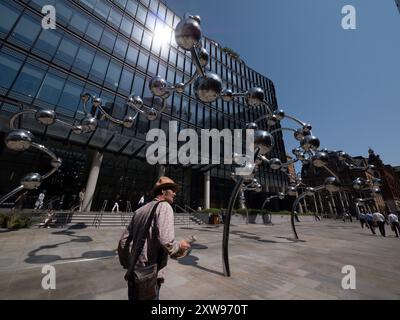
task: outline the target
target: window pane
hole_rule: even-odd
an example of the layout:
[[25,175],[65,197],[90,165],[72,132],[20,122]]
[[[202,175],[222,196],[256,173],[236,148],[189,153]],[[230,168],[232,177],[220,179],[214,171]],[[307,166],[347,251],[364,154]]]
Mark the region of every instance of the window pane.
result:
[[80,100],[80,95],[82,92],[82,87],[81,87],[76,84],[69,81],[68,81],[65,86],[59,102],[58,105],[71,110],[75,111],[79,104]]
[[100,79],[104,79],[105,74],[104,74],[106,69],[107,70],[109,60],[104,56],[98,53],[97,53],[95,58],[93,62],[92,68],[90,73]]
[[16,21],[19,14],[18,10],[12,7],[5,3],[0,3],[0,32],[8,33],[11,29]]
[[38,68],[29,64],[25,64],[14,85],[12,90],[14,90],[28,96],[33,97],[35,96],[38,90],[44,75],[44,72]]
[[70,22],[70,25],[74,27],[81,32],[83,32],[84,33],[88,24],[88,18],[83,15],[77,12],[74,12],[74,14]]
[[146,70],[147,66],[148,59],[149,57],[145,54],[141,52],[139,54],[138,63],[137,65],[145,70]]
[[68,65],[72,65],[72,63],[78,50],[78,44],[70,39],[66,37],[64,37],[61,42],[60,46],[59,46],[56,54],[56,58],[68,64]]
[[97,23],[93,21],[90,21],[89,25],[86,32],[86,36],[87,36],[91,38],[97,42],[100,40],[103,31],[103,27],[101,26]]
[[140,5],[139,4],[136,17],[137,19],[138,20],[144,24],[145,23],[147,11]]
[[121,23],[122,17],[121,13],[117,10],[112,8],[108,20],[110,23],[118,28],[120,28],[119,27]]
[[75,66],[81,70],[85,72],[89,72],[93,59],[94,55],[94,52],[82,46],[80,48],[75,61]]
[[153,14],[149,13],[148,13],[146,21],[146,25],[150,30],[154,30],[156,18]]
[[128,42],[123,39],[119,36],[117,39],[114,49],[114,53],[119,56],[123,59],[125,58],[126,50],[127,52]]
[[102,36],[101,41],[101,45],[104,49],[108,49],[110,51],[114,50],[113,49],[116,38],[116,35],[108,30],[106,29],[105,29]]
[[128,0],[127,6],[126,8],[128,13],[129,13],[133,16],[137,15],[136,14],[137,8],[137,2],[133,0]]
[[67,23],[68,23],[71,18],[72,14],[72,11],[70,7],[63,2],[59,1],[57,1],[56,6],[57,18],[59,17]]
[[89,8],[93,9],[95,7],[96,1],[97,0],[81,0],[81,2],[85,3]]
[[143,35],[142,46],[149,50],[150,50],[152,38],[152,36],[149,32],[145,31]]
[[133,28],[132,34],[132,38],[138,43],[140,44],[142,37],[143,32],[143,28],[136,24],[135,24]]
[[116,88],[118,87],[120,75],[121,73],[121,66],[113,62],[110,62],[106,77],[106,82],[107,82]]
[[95,10],[99,15],[105,19],[107,19],[110,9],[110,8],[105,2],[105,0],[98,0],[98,2]]
[[124,17],[121,24],[121,30],[123,33],[129,37],[131,34],[132,29],[133,25],[133,21],[129,18],[126,16],[124,16]]
[[127,61],[134,65],[136,65],[136,63],[138,55],[138,49],[132,46],[129,46],[127,55],[126,57]]
[[157,60],[153,59],[155,58],[150,58],[148,69],[148,73],[153,74],[151,75],[156,75],[157,69]]
[[55,104],[57,103],[61,93],[65,80],[60,77],[59,77],[48,72],[43,82],[38,94],[37,98],[38,98],[51,104]]
[[21,61],[18,60],[13,57],[4,54],[4,53],[0,53],[0,86],[5,88],[9,88],[17,74],[18,71],[21,65]]
[[28,16],[23,16],[19,21],[13,32],[13,37],[29,45],[32,45],[34,41],[38,35],[41,29],[41,25],[39,22]]
[[57,31],[53,30],[42,30],[35,47],[40,50],[52,56],[55,52],[60,41],[61,37],[61,36]]
[[125,90],[125,91],[130,93],[133,77],[133,73],[130,71],[126,69],[124,69],[121,76],[119,89]]

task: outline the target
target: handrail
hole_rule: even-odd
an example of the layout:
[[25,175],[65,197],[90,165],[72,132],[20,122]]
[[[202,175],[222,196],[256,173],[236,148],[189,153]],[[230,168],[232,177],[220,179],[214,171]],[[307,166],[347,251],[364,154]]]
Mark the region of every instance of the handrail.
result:
[[198,212],[190,207],[191,206],[185,205],[185,209],[187,209],[193,213],[197,213]]

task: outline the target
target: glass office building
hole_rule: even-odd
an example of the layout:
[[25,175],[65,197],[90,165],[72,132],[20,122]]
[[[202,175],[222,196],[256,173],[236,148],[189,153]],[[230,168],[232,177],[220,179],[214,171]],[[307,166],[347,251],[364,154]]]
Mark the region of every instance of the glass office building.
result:
[[[80,94],[86,92],[101,97],[104,108],[118,119],[131,112],[124,101],[133,93],[142,97],[145,105],[159,109],[162,101],[152,96],[148,86],[150,79],[158,74],[171,83],[186,82],[195,71],[189,53],[178,48],[173,38],[173,29],[181,19],[165,3],[158,0],[64,0],[0,0],[0,137],[2,141],[9,129],[8,124],[10,116],[22,108],[54,109],[60,119],[71,123],[82,119],[84,115]],[[30,116],[24,116],[18,125],[33,132],[37,140],[47,146],[63,159],[63,167],[40,187],[54,196],[65,196],[64,205],[68,206],[75,201],[80,189],[86,185],[94,152],[103,153],[103,159],[97,183],[92,209],[99,210],[104,200],[113,201],[116,197],[136,203],[142,194],[151,188],[160,172],[159,166],[150,166],[145,159],[146,146],[145,139],[147,130],[158,127],[167,130],[169,121],[178,120],[180,130],[186,128],[200,129],[205,128],[243,128],[245,124],[265,113],[263,107],[247,108],[242,99],[231,102],[218,101],[206,104],[196,99],[191,85],[182,94],[174,93],[166,101],[167,107],[155,121],[150,122],[141,114],[131,129],[118,126],[99,116],[99,125],[93,133],[77,135],[61,124],[46,126],[40,125]],[[204,205],[204,176],[209,174],[211,178],[211,207],[225,207],[233,185],[229,166],[191,166],[169,165],[161,171],[182,185],[182,193],[178,199],[179,203],[193,206]],[[241,92],[255,85],[264,88],[267,100],[273,105],[277,105],[273,82],[250,68],[241,60],[231,54],[215,41],[204,37],[203,45],[210,54],[210,62],[206,68],[222,77],[224,87]],[[33,171],[44,172],[48,167],[46,156],[32,150],[22,153],[9,151],[2,142],[0,148],[0,195],[19,185],[20,176]],[[258,177],[262,184],[267,186],[263,192],[281,191],[287,184],[287,177],[264,168]],[[42,29],[43,14],[41,9],[46,5],[53,5],[56,10],[56,29]],[[286,161],[282,135],[278,135],[272,155]]]

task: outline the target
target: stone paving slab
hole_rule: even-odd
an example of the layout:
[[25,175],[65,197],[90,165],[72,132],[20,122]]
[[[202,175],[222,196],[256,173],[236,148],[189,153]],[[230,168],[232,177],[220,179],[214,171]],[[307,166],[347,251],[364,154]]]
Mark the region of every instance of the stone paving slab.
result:
[[[400,240],[391,234],[391,230],[387,228],[388,237],[374,236],[366,229],[361,229],[359,224],[332,220],[324,220],[320,222],[304,221],[298,224],[299,241],[294,241],[289,224],[263,225],[232,225],[229,247],[231,277],[224,277],[222,270],[222,226],[195,226],[175,228],[178,240],[195,234],[198,240],[194,245],[191,255],[181,260],[169,260],[166,281],[161,288],[161,300],[192,300],[297,299],[400,299]],[[127,288],[123,277],[124,273],[114,252],[123,228],[108,228],[102,229],[70,227],[66,229],[32,229],[9,232],[0,231],[0,299],[126,299]],[[42,266],[48,264],[56,267],[56,290],[45,290],[41,288]],[[353,265],[356,270],[356,290],[342,290],[341,283],[344,276],[341,272],[343,265]]]

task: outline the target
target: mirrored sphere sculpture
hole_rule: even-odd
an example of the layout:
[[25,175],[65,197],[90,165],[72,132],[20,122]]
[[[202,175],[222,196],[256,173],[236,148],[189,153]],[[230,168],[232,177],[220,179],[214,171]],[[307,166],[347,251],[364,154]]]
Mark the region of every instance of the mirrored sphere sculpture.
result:
[[201,29],[200,25],[199,20],[192,16],[185,19],[181,20],[178,24],[175,29],[175,40],[179,47],[185,50],[190,50],[199,43],[202,35]]
[[21,184],[25,189],[30,190],[36,189],[40,186],[42,181],[42,177],[40,174],[36,173],[29,173],[20,180]]
[[28,149],[31,147],[32,143],[33,136],[31,132],[27,130],[21,129],[17,129],[8,133],[5,139],[5,143],[7,147],[8,148],[15,151],[23,151]]
[[203,102],[207,103],[215,101],[221,94],[222,90],[222,82],[218,75],[211,73],[206,73],[204,77],[202,76],[198,77],[195,81],[194,86],[195,93],[197,98]]

